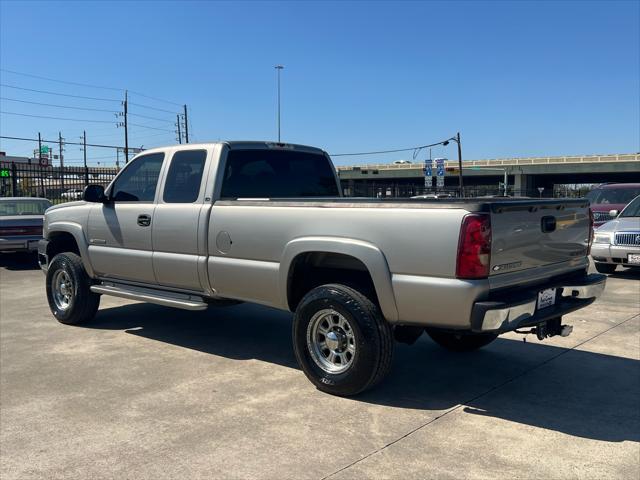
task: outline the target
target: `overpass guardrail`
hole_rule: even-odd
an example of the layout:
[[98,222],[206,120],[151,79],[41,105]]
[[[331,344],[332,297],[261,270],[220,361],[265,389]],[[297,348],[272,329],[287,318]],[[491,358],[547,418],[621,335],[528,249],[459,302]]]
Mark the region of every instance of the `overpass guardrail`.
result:
[[[508,166],[540,165],[549,164],[563,164],[570,163],[581,164],[585,163],[640,162],[640,153],[636,154],[621,154],[578,156],[533,157],[498,159],[472,160],[463,160],[463,167],[477,167]],[[384,163],[372,164],[365,164],[346,166],[336,166],[338,171],[356,170],[360,169],[395,170],[423,168],[424,161],[417,161],[413,163],[403,164]],[[456,167],[458,164],[457,160],[446,160],[445,166],[452,167]]]

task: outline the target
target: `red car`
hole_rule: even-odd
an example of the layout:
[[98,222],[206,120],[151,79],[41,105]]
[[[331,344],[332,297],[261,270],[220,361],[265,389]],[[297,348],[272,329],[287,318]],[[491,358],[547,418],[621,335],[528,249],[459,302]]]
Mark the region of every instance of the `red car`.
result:
[[623,210],[625,206],[640,194],[640,183],[612,183],[608,184],[603,184],[599,185],[590,191],[585,197],[589,199],[594,219],[594,226],[597,227],[615,218],[608,213],[612,210],[616,210],[618,213]]

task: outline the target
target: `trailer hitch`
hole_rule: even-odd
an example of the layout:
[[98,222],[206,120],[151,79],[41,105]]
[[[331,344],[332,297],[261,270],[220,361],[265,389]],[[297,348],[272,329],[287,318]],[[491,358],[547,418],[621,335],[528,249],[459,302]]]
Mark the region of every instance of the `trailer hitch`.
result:
[[561,317],[556,317],[544,322],[543,322],[528,330],[515,330],[515,333],[526,335],[529,334],[535,334],[540,341],[545,340],[543,339],[559,335],[563,337],[567,337],[572,333],[573,327],[570,325],[561,325]]

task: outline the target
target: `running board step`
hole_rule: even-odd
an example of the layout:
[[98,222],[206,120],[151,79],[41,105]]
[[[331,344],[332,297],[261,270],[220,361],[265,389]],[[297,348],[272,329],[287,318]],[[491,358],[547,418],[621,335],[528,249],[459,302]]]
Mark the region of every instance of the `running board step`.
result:
[[196,296],[169,292],[163,292],[151,289],[118,284],[102,284],[90,286],[91,291],[95,293],[102,294],[150,303],[177,308],[195,311],[207,309],[208,305],[201,298]]

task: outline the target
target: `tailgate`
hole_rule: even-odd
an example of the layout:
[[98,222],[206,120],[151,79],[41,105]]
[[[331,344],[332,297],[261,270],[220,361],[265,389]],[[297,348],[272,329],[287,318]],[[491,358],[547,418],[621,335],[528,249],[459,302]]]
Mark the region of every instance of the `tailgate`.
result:
[[491,219],[492,241],[490,275],[496,275],[554,264],[586,256],[589,241],[590,223],[588,202],[582,198],[577,200],[548,200],[495,203],[491,205]]

